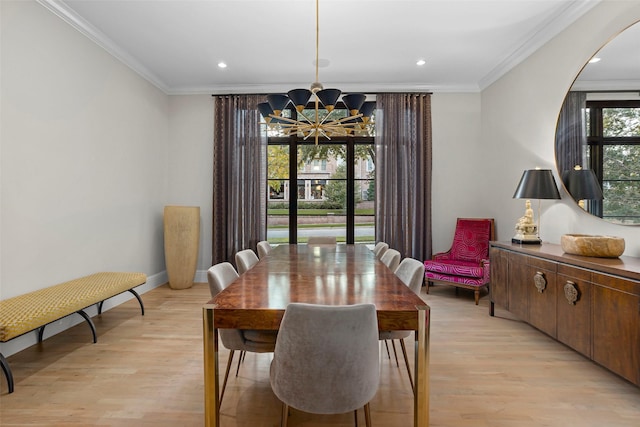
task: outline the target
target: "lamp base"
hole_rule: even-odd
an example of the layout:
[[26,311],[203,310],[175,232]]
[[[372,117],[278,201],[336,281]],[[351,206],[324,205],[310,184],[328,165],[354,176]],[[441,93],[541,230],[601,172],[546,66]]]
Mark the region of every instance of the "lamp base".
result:
[[531,244],[533,245],[538,244],[538,245],[542,243],[540,238],[532,239],[523,239],[515,238],[515,237],[511,239],[512,243],[521,244]]

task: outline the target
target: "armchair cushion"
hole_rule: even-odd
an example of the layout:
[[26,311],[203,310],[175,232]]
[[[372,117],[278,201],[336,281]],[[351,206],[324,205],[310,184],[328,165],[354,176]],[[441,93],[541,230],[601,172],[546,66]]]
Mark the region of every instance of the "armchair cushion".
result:
[[440,261],[432,260],[428,260],[424,262],[426,272],[440,273],[442,274],[476,278],[481,278],[484,274],[484,268],[478,261],[467,261],[446,259]]

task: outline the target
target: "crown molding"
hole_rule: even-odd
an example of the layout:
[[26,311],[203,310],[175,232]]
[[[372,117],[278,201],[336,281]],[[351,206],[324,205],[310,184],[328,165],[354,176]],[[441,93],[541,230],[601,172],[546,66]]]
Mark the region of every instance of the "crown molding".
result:
[[479,89],[483,90],[496,81],[556,36],[583,15],[603,0],[572,0],[567,3],[560,13],[555,15],[532,31],[529,36],[522,40],[519,47],[510,54],[479,81]]
[[40,4],[54,14],[66,22],[81,33],[149,82],[166,94],[169,94],[169,87],[157,76],[132,56],[125,51],[98,29],[80,17],[67,5],[61,0],[35,0]]
[[[417,92],[446,93],[480,93],[480,88],[476,85],[455,85],[457,84],[443,85],[418,83],[394,84],[364,84],[332,83],[332,86],[338,87],[344,92],[354,92],[374,94],[376,93],[399,92],[406,92],[413,93]],[[304,87],[308,84],[266,85],[237,85],[193,87],[188,87],[176,88],[168,92],[169,95],[191,95],[208,94],[219,95],[226,94],[285,93],[295,87]]]

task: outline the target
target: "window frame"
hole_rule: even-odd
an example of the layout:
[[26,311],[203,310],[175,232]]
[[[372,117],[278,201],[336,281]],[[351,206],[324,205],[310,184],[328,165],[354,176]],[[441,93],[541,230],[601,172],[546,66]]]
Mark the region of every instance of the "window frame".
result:
[[[605,100],[603,101],[587,100],[585,106],[587,110],[588,131],[586,139],[588,154],[588,167],[594,171],[596,175],[601,188],[605,189],[605,183],[620,180],[604,180],[604,152],[605,146],[612,146],[631,145],[640,146],[640,135],[624,137],[619,137],[605,136],[604,121],[603,110],[617,108],[640,108],[640,100]],[[604,212],[604,204],[602,200],[591,200],[589,211],[593,214],[602,218],[607,218],[606,212]],[[636,182],[640,185],[640,178],[628,181]],[[631,218],[640,218],[639,214]]]

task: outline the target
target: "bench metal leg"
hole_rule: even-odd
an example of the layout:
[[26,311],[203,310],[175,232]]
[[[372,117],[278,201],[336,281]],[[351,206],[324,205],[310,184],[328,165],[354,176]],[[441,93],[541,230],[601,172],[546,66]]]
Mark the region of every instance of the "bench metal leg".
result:
[[[144,306],[141,298],[138,293],[135,290],[131,289],[128,291],[133,294],[135,296],[139,303],[141,308],[141,312],[144,317]],[[102,308],[104,301],[104,300],[98,303],[98,315],[102,314]]]
[[97,338],[96,329],[94,324],[91,319],[83,310],[80,310],[76,312],[80,315],[86,320],[90,327],[92,332],[93,338],[93,342],[97,344]]
[[[91,329],[93,337],[93,342],[97,344],[97,335],[95,326],[91,319],[84,311],[85,310],[80,310],[76,312],[76,313],[82,316],[86,321],[89,325]],[[44,331],[44,330],[47,325],[43,325],[43,326],[39,328],[38,335],[38,341],[39,343],[43,341]]]
[[133,294],[135,296],[139,303],[141,308],[141,313],[144,317],[144,307],[142,299],[136,291],[132,289],[130,289],[129,292]]
[[1,352],[0,354],[0,364],[1,366],[7,381],[8,387],[8,392],[11,393],[14,391],[14,382],[12,373],[10,368],[8,362],[2,354]]

